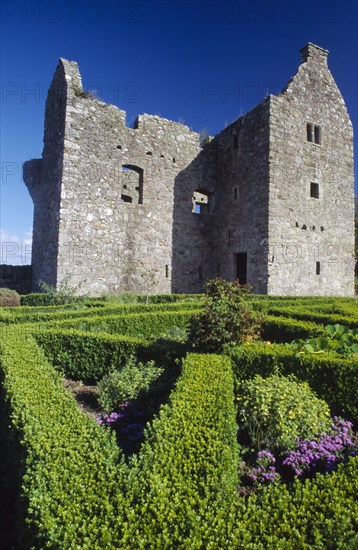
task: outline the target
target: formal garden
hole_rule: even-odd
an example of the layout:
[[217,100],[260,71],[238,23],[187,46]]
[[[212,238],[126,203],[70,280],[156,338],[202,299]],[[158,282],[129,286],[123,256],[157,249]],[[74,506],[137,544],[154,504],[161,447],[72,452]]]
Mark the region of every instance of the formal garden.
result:
[[248,286],[217,279],[207,282],[204,295],[124,295],[77,298],[66,289],[22,296],[0,288],[0,334],[1,417],[0,421],[1,547],[19,549],[214,549],[357,549],[358,440],[357,425],[358,308],[356,298],[262,296],[251,294]]

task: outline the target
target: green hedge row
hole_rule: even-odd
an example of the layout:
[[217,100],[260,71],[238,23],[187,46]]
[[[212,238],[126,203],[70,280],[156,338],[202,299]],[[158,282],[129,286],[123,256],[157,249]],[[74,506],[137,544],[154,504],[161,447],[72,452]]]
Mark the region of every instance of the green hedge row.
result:
[[263,325],[262,338],[270,341],[279,343],[286,342],[290,342],[295,339],[301,339],[316,335],[324,332],[324,328],[323,326],[310,321],[304,321],[280,316],[266,315]]
[[[45,293],[33,293],[21,296],[21,306],[45,306],[50,307],[54,305],[53,302],[56,297]],[[177,302],[185,300],[198,299],[203,295],[197,294],[163,294],[159,295],[153,295],[149,296],[149,302],[153,304]],[[77,296],[79,297],[74,297],[72,302],[66,305],[72,306],[75,304],[97,302],[115,302],[118,297],[118,302],[122,301],[121,295],[105,295],[100,298],[92,298]],[[145,295],[133,295],[133,301],[142,302],[140,303],[146,302],[147,298]]]
[[[284,485],[272,486],[245,499],[237,496],[237,469],[239,457],[236,436],[235,408],[233,402],[233,375],[229,357],[189,355],[184,362],[182,374],[168,404],[162,407],[159,417],[155,419],[140,453],[127,467],[121,459],[115,443],[109,432],[81,413],[69,392],[63,389],[60,376],[50,367],[32,337],[24,332],[21,337],[12,326],[3,330],[0,348],[0,370],[2,374],[2,396],[5,402],[2,426],[2,457],[9,467],[14,462],[22,479],[10,489],[21,491],[16,502],[17,524],[11,526],[18,539],[10,541],[13,546],[22,549],[85,550],[105,548],[172,549],[243,549],[282,550],[340,548],[356,548],[358,469],[357,458],[339,468],[339,472],[292,484],[292,488]],[[271,355],[279,355],[279,346],[252,344],[232,351],[237,378],[269,371],[270,355],[262,353],[264,348],[271,348]],[[318,372],[318,382],[333,381],[340,366],[335,364],[330,374],[328,361]],[[317,367],[297,365],[304,379]],[[350,392],[346,361],[341,361],[346,378],[346,390]],[[10,454],[17,445],[20,453],[14,456]],[[2,502],[9,502],[2,489]]]
[[[86,417],[80,410],[69,392],[63,389],[61,378],[46,361],[44,355],[30,335],[20,341],[15,330],[9,329],[2,339],[0,349],[0,368],[2,372],[5,400],[10,414],[6,432],[2,439],[10,443],[1,449],[2,458],[13,450],[15,439],[23,452],[20,472],[23,472],[21,495],[11,495],[16,500],[15,507],[19,515],[15,524],[11,526],[16,539],[12,541],[15,548],[50,548],[55,550],[113,548],[113,540],[119,540],[120,521],[117,512],[125,506],[125,498],[122,489],[122,480],[126,467],[120,462],[118,449],[114,439],[109,432],[100,428],[93,419]],[[16,457],[7,456],[7,464]]]
[[125,548],[152,549],[173,548],[184,549],[225,548],[232,535],[230,516],[235,501],[238,482],[237,468],[239,455],[236,435],[237,429],[233,399],[233,378],[229,359],[221,356],[189,354],[183,364],[183,370],[169,403],[163,406],[158,417],[154,421],[140,455],[134,466],[131,476],[132,481],[128,531],[122,541]]
[[274,316],[281,316],[294,319],[329,325],[339,324],[349,326],[350,328],[354,328],[358,327],[358,307],[356,310],[354,315],[351,314],[345,315],[334,313],[326,313],[302,308],[292,307],[270,307],[268,313]]
[[142,303],[132,304],[110,303],[106,304],[102,304],[102,307],[87,307],[62,309],[58,306],[49,307],[45,309],[41,308],[18,308],[11,311],[0,312],[0,323],[41,322],[64,321],[64,322],[72,320],[113,315],[125,315],[131,313],[146,313],[159,311],[182,311],[189,310],[200,307],[200,302],[194,302],[186,303],[175,302],[166,304],[152,304],[146,305]]
[[357,361],[353,359],[334,358],[328,354],[317,355],[311,354],[297,355],[291,350],[281,345],[269,345],[262,343],[254,343],[250,345],[234,348],[230,354],[233,364],[235,378],[237,382],[259,374],[266,377],[276,371],[285,375],[292,373],[300,379],[307,381],[317,395],[327,401],[333,414],[338,414],[352,420],[358,420],[358,382]]
[[[190,301],[197,301],[203,298],[203,294],[161,294],[157,295],[149,295],[149,304],[163,304],[175,302],[181,302],[189,300]],[[142,295],[137,295],[137,300],[142,303],[146,301],[146,296]]]
[[47,358],[53,366],[60,370],[64,376],[88,383],[98,382],[102,377],[113,369],[119,369],[130,355],[135,355],[140,358],[150,356],[149,350],[146,355],[146,341],[123,335],[119,335],[88,333],[72,329],[50,329],[48,330],[37,330],[33,334],[35,339],[44,351]]
[[358,513],[358,457],[350,460],[348,464],[341,465],[336,473],[320,475],[313,479],[302,482],[296,480],[291,488],[284,485],[274,485],[248,498],[247,502],[238,499],[233,540],[232,545],[225,547],[246,550],[352,550],[358,547],[357,523]]
[[71,328],[84,331],[93,332],[101,332],[123,334],[139,338],[145,338],[156,337],[166,332],[173,327],[186,328],[186,327],[191,316],[199,311],[198,309],[186,309],[175,311],[162,310],[143,313],[130,313],[123,315],[93,316],[85,319],[58,321],[51,321],[45,324],[50,328]]
[[100,298],[93,297],[93,298],[82,296],[73,297],[69,303],[63,304],[55,304],[54,302],[56,298],[55,296],[50,294],[44,293],[32,293],[21,296],[21,306],[42,307],[74,307],[75,305],[88,304],[96,304],[104,301]]

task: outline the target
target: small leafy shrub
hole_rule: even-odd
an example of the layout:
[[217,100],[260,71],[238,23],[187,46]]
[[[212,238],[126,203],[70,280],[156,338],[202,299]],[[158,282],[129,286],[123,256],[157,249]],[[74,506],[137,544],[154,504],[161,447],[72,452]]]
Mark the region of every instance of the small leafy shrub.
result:
[[20,306],[21,298],[19,294],[14,290],[13,290],[6,288],[0,288],[0,307],[11,307]]
[[324,328],[324,334],[313,338],[295,340],[288,344],[286,346],[294,351],[298,354],[310,353],[315,354],[321,354],[329,352],[345,356],[350,356],[358,353],[358,329],[351,329],[343,325],[336,324],[334,325],[329,325]]
[[45,301],[47,301],[46,305],[61,305],[81,301],[85,299],[85,295],[78,295],[85,281],[80,282],[76,285],[72,285],[70,282],[71,277],[66,275],[60,283],[58,289],[47,283],[41,280],[39,282],[39,286],[41,290],[47,297]]
[[275,374],[266,378],[256,375],[253,379],[244,381],[241,385],[238,401],[239,408],[238,413],[239,421],[246,430],[252,445],[254,449],[271,448],[275,450],[287,450],[295,447],[297,438],[310,438],[329,429],[330,425],[330,413],[329,408],[325,401],[317,398],[307,383],[297,381],[291,377],[287,378]]
[[217,278],[207,282],[205,287],[204,310],[191,318],[189,329],[189,340],[195,351],[221,353],[225,346],[234,346],[241,342],[258,338],[260,333],[263,317],[262,313],[254,309],[247,297],[251,289],[248,285],[241,285],[239,281],[229,282],[221,278]]
[[120,370],[115,370],[105,376],[98,384],[99,390],[99,396],[98,401],[105,411],[111,411],[117,408],[126,401],[136,399],[140,393],[148,390],[152,382],[158,379],[164,370],[156,366],[154,361],[150,361],[146,363],[137,362],[133,355],[127,361],[126,365]]

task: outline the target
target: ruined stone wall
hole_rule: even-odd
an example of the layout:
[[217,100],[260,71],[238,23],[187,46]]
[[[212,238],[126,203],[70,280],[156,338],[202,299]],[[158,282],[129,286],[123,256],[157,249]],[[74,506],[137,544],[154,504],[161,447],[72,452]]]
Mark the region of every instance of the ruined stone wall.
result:
[[58,282],[71,274],[71,284],[76,286],[82,283],[85,289],[93,295],[103,292],[144,291],[147,273],[153,273],[157,283],[151,287],[151,292],[172,292],[172,250],[174,182],[177,175],[199,154],[199,135],[183,125],[155,116],[139,115],[134,129],[126,127],[125,112],[114,106],[106,104],[83,93],[77,65],[62,60],[68,82],[77,84],[68,86],[59,230]]
[[62,177],[64,143],[66,98],[68,82],[64,70],[63,64],[59,63],[50,87],[46,103],[44,138],[44,146],[42,159],[35,159],[24,163],[23,177],[34,203],[34,215],[32,253],[33,279],[33,288],[37,291],[39,281],[42,280],[56,287],[57,281],[58,243],[59,233],[59,217]]
[[[302,63],[296,75],[279,96],[270,98],[270,188],[269,211],[269,271],[268,290],[269,294],[308,295],[353,295],[354,241],[353,217],[354,213],[353,149],[352,126],[342,97],[327,66],[327,52],[309,43],[302,51]],[[308,141],[307,124],[313,128],[312,141]]]
[[150,292],[200,292],[206,279],[219,276],[232,280],[237,277],[251,284],[255,292],[274,294],[353,294],[353,147],[352,126],[341,95],[327,67],[327,52],[309,43],[302,51],[302,63],[296,75],[279,96],[270,96],[254,109],[236,121],[201,148],[199,135],[183,125],[156,116],[140,115],[133,128],[126,127],[126,112],[83,92],[80,74],[76,63],[60,59],[47,99],[43,158],[24,163],[24,178],[35,204],[34,219],[33,268],[35,282],[41,279],[58,287],[63,280],[93,295],[109,292],[144,292],[148,280]]

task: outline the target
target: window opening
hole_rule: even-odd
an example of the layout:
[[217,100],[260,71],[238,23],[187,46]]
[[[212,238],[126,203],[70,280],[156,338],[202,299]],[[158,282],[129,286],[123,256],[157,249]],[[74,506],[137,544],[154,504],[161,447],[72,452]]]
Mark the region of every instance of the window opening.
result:
[[321,145],[321,130],[320,126],[315,125],[311,123],[307,123],[306,127],[307,137],[307,141],[310,142]]
[[236,150],[238,149],[238,137],[239,136],[235,135],[233,137],[233,149]]
[[126,193],[122,193],[121,198],[122,202],[137,204],[143,204],[143,169],[134,165],[126,164],[122,166],[122,171],[121,175],[122,179],[122,190],[127,192]]
[[316,275],[320,275],[321,266],[319,261],[317,261],[316,264]]
[[203,191],[194,191],[192,198],[192,212],[196,214],[199,214],[208,213],[210,204],[209,203],[209,195]]
[[234,188],[234,200],[237,200],[238,198],[238,189],[236,188]]
[[314,141],[316,144],[320,144],[321,142],[321,130],[319,126],[314,126]]
[[167,263],[165,266],[165,277],[168,278],[169,276],[169,266]]
[[307,141],[309,142],[313,142],[313,125],[309,123],[307,123]]
[[122,201],[127,203],[131,203],[133,202],[133,198],[130,196],[125,194],[121,194],[121,199]]
[[319,197],[319,184],[315,182],[311,182],[310,185],[310,197],[313,198],[318,199]]
[[242,252],[244,253],[240,253],[234,254],[234,259],[235,263],[234,267],[235,269],[235,278],[238,279],[241,284],[246,284],[247,282],[247,252]]

